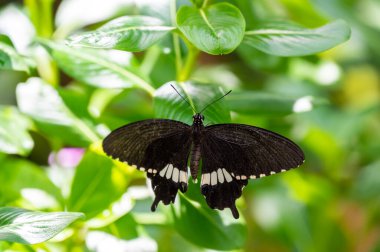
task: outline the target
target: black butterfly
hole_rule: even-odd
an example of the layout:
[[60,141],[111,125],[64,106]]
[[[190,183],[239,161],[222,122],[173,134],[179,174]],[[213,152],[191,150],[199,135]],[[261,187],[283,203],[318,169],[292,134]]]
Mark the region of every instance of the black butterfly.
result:
[[231,209],[234,218],[239,218],[239,214],[234,201],[241,196],[243,187],[247,185],[249,179],[255,179],[282,172],[301,165],[304,161],[304,155],[301,149],[289,139],[268,130],[252,126],[240,124],[219,124],[208,126],[203,125],[204,116],[197,112],[193,117],[193,125],[188,125],[178,121],[163,119],[152,119],[131,123],[113,131],[103,140],[103,149],[107,154],[141,170],[147,172],[147,177],[151,179],[153,189],[156,196],[150,210],[155,211],[160,200],[166,205],[173,203],[179,189],[183,193],[187,192],[188,178],[188,161],[190,155],[190,172],[194,181],[197,177],[200,162],[202,159],[201,180],[201,192],[205,197],[208,204],[212,209],[222,210],[227,207]]

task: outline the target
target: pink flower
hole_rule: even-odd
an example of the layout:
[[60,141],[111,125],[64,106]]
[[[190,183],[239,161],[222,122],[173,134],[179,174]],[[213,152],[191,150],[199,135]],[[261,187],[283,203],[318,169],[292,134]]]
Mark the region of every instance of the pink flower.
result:
[[77,166],[81,160],[84,154],[85,150],[82,148],[64,148],[56,152],[57,153],[53,152],[49,155],[48,163],[52,166],[52,165],[56,165],[65,168],[73,168]]

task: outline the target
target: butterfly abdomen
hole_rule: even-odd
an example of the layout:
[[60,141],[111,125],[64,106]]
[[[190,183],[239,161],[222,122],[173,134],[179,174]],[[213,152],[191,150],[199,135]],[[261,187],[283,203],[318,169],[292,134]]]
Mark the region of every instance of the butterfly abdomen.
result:
[[201,157],[201,145],[199,142],[195,142],[193,145],[191,152],[190,166],[190,170],[191,174],[193,180],[196,181],[198,173],[199,164]]

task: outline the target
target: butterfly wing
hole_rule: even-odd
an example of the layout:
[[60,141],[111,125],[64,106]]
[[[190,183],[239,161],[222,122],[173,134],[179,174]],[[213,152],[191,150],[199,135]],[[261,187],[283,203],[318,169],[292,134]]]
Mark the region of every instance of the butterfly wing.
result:
[[247,183],[248,178],[258,178],[270,175],[296,167],[302,164],[304,160],[304,155],[301,149],[294,143],[288,139],[273,132],[260,128],[247,125],[235,124],[217,124],[205,128],[203,135],[201,150],[202,154],[202,193],[206,198],[208,205],[212,208],[223,209],[227,207],[230,208],[235,218],[239,217],[235,204],[235,200],[241,196],[242,190]]
[[175,201],[174,200],[179,188],[184,193],[187,189],[187,162],[191,144],[191,126],[177,121],[161,119],[153,119],[136,122],[126,125],[111,132],[103,141],[103,151],[109,155],[141,170],[147,172],[147,176],[151,179],[154,192],[156,196],[152,206],[152,211],[154,211],[161,200],[165,205]]

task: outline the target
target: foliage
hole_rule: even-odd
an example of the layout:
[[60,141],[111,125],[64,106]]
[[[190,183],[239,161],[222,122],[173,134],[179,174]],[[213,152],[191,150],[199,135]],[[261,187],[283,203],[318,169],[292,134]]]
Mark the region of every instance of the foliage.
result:
[[[332,1],[322,0],[303,1],[229,0],[96,1],[84,0],[41,1],[27,0],[21,5],[8,0],[0,8],[0,251],[110,251],[189,251],[225,250],[244,251],[376,251],[380,249],[378,225],[380,219],[379,178],[380,121],[379,20],[374,10],[380,6],[373,0]],[[250,182],[237,203],[242,218],[234,221],[229,212],[209,209],[199,191],[199,183],[190,182],[187,194],[179,194],[173,206],[159,206],[157,212],[150,212],[152,193],[144,174],[125,164],[107,157],[101,149],[101,141],[111,130],[133,121],[156,117],[192,122],[193,109],[172,89],[172,84],[198,112],[212,101],[232,89],[232,94],[204,110],[206,124],[233,122],[254,125],[278,132],[300,144],[305,151],[306,163],[296,170]]]

